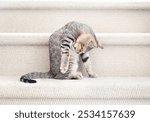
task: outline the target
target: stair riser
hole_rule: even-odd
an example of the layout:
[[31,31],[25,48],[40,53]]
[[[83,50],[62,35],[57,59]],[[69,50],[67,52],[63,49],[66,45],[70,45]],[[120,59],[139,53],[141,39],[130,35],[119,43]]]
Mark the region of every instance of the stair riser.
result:
[[15,9],[11,10],[7,9],[9,10],[0,10],[0,32],[52,32],[59,28],[65,24],[70,21],[78,21],[84,23],[85,23],[91,26],[95,32],[146,32],[150,32],[150,25],[149,27],[150,21],[150,13],[149,15],[150,10],[119,10],[96,9],[90,10],[86,9],[72,10],[60,9],[62,10],[54,9],[47,9],[41,10],[43,9],[35,10],[30,9],[28,10],[23,10],[21,9],[17,10]]
[[[96,49],[91,52],[92,53],[91,58],[93,67],[95,72],[100,76],[150,76],[150,62],[149,64],[150,56],[150,47],[142,46],[105,46],[104,50]],[[15,46],[9,47],[11,46],[5,47],[0,47],[0,75],[19,75],[24,74],[28,72],[35,71],[48,71],[49,65],[49,63],[48,58],[49,60],[48,47],[46,46],[27,46],[23,47],[19,46]]]
[[[105,34],[97,34],[98,39],[101,40],[102,44],[104,45],[104,49],[103,50],[99,49],[95,49],[91,51],[91,58],[94,71],[100,76],[150,76],[150,62],[149,64],[150,58],[150,39],[149,34],[132,34],[119,34]],[[19,75],[34,71],[48,71],[49,67],[49,57],[48,42],[49,34],[17,34],[5,34],[1,34],[0,39],[0,75]]]

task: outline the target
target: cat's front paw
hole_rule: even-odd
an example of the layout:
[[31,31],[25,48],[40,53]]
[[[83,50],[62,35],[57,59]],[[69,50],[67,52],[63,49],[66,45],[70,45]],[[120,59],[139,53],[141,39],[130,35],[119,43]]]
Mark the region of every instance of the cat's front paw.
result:
[[67,66],[61,66],[60,69],[61,73],[63,73],[63,74],[67,72],[68,68]]
[[89,74],[89,77],[92,78],[97,78],[98,77],[97,74],[93,73],[94,74]]

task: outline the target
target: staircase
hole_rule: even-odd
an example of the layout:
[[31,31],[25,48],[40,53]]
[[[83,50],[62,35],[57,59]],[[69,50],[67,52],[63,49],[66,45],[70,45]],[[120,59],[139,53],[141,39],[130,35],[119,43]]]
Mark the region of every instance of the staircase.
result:
[[[150,20],[150,3],[148,2],[123,2],[103,2],[95,0],[88,3],[85,1],[80,2],[76,1],[70,2],[66,0],[62,2],[57,0],[56,1],[44,0],[29,1],[23,0],[19,1],[15,0],[16,1],[0,1],[0,77],[0,104],[150,104],[150,28],[149,24]],[[95,32],[98,39],[104,46],[104,50],[98,49],[90,51],[94,71],[98,74],[99,78],[93,79],[85,78],[79,81],[69,80],[64,81],[52,79],[39,79],[37,84],[24,84],[19,81],[19,77],[23,74],[34,71],[41,71],[43,72],[48,71],[49,65],[48,43],[49,35],[56,30],[68,22],[73,20],[87,24],[91,26]]]

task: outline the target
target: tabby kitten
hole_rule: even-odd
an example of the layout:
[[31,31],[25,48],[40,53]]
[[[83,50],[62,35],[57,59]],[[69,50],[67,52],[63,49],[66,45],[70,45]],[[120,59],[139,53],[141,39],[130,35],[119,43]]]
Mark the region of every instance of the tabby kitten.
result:
[[22,76],[21,75],[20,81],[27,83],[37,83],[35,82],[37,81],[32,79],[42,78],[46,78],[65,79],[82,79],[82,77],[83,77],[81,72],[78,72],[78,67],[80,56],[82,60],[82,61],[89,76],[90,77],[96,77],[92,70],[91,63],[88,52],[92,49],[96,47],[97,48],[103,48],[98,41],[92,29],[88,26],[84,24],[76,22],[72,21],[74,22],[70,22],[63,27],[56,31],[50,36],[49,42],[49,46],[50,66],[50,70],[47,72],[46,73],[38,72],[29,73]]

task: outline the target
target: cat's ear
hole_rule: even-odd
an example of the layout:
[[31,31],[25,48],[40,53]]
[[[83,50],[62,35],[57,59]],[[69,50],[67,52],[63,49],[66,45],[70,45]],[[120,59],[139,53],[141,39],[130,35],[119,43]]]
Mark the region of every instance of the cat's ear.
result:
[[97,39],[95,40],[91,34],[89,37],[90,42],[89,40],[90,44],[92,41],[92,44],[94,47],[104,49],[104,47],[102,45]]
[[97,48],[99,48],[104,49],[104,48],[100,42],[100,41],[97,40],[96,42],[97,44]]
[[87,34],[88,38],[89,41],[87,41],[91,43],[92,41],[92,44],[94,47],[104,49],[104,48],[100,42],[101,41],[98,41],[96,37],[94,38],[91,34]]

